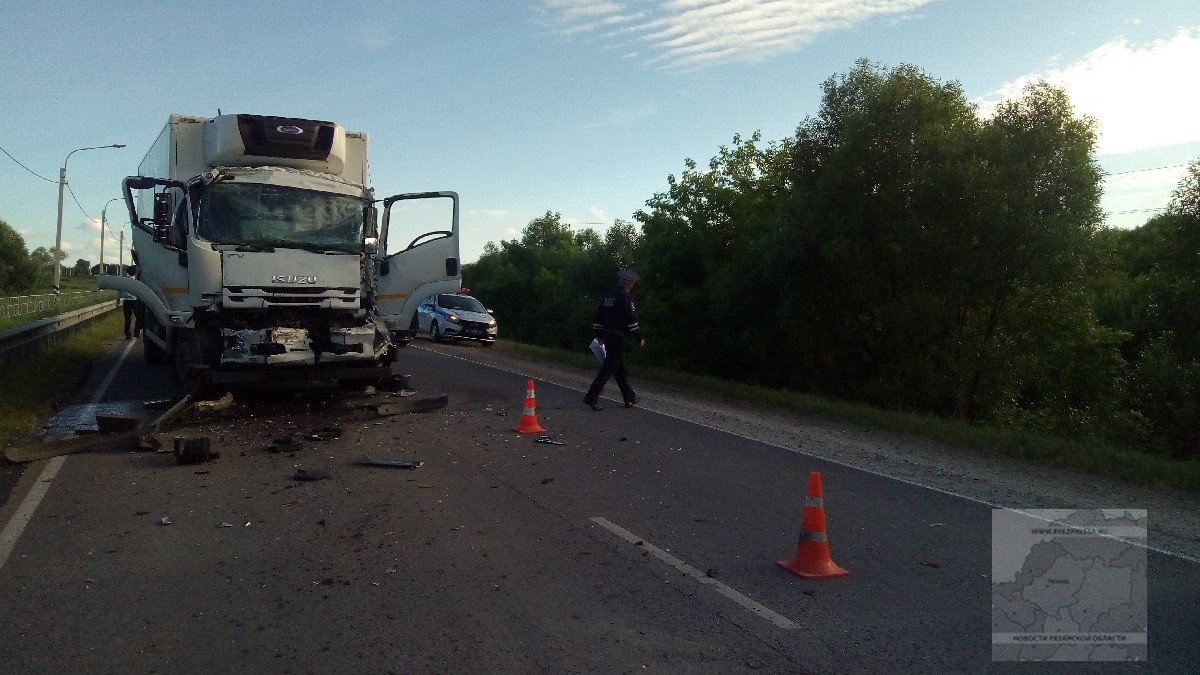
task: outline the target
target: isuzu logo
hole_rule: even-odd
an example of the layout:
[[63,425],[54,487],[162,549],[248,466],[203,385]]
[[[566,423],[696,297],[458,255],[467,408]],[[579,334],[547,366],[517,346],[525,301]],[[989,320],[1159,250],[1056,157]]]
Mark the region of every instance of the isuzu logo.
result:
[[306,285],[315,285],[317,282],[317,276],[313,275],[274,275],[272,278],[272,283],[283,284]]
[[298,135],[304,133],[303,129],[294,125],[281,125],[276,128],[276,131],[283,134],[294,135]]

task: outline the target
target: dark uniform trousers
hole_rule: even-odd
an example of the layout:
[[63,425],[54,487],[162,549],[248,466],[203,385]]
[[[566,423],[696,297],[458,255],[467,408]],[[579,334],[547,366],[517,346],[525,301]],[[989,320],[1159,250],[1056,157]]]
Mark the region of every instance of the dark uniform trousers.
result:
[[590,404],[598,403],[600,395],[610,378],[614,379],[618,386],[626,403],[632,403],[637,401],[637,396],[628,382],[625,361],[625,354],[626,336],[622,331],[605,330],[601,340],[605,346],[605,358],[597,375],[593,381],[584,400]]

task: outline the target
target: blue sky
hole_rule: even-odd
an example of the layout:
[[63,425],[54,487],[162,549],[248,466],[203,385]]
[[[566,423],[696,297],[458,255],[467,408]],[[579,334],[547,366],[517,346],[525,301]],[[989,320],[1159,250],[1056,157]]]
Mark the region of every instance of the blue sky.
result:
[[551,210],[573,225],[603,230],[616,219],[630,219],[691,157],[703,165],[737,134],[779,141],[820,108],[820,83],[865,58],[888,67],[912,63],[940,81],[958,81],[985,114],[996,101],[1016,96],[1024,82],[1041,78],[1065,86],[1077,108],[1100,124],[1099,162],[1109,175],[1102,204],[1113,226],[1135,227],[1165,205],[1187,162],[1200,158],[1200,87],[1200,4],[1194,0],[678,0],[388,1],[206,3],[6,0],[0,7],[0,146],[16,160],[0,154],[0,217],[24,235],[28,248],[54,247],[58,168],[73,149],[120,142],[127,148],[75,152],[69,162],[62,232],[69,262],[99,259],[99,219],[106,204],[110,233],[104,258],[116,262],[117,231],[129,223],[117,199],[121,178],[132,173],[170,114],[252,113],[331,120],[371,136],[370,166],[376,194],[449,189],[462,195],[463,260],[475,260],[486,243],[517,238],[529,221]]

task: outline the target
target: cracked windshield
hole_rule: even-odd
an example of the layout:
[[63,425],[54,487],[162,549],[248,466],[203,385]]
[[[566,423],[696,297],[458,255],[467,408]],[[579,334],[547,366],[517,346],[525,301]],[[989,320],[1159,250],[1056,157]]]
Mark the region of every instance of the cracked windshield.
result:
[[197,234],[217,244],[236,244],[267,247],[287,247],[355,253],[361,249],[363,218],[363,203],[361,199],[347,195],[336,195],[277,185],[226,182],[212,185],[202,199]]

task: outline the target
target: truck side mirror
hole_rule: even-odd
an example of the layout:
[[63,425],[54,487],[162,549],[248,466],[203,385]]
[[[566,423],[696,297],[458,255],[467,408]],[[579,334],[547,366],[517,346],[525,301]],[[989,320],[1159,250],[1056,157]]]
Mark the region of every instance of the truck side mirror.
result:
[[367,237],[364,241],[364,251],[367,255],[374,256],[378,251],[378,240],[373,237]]

